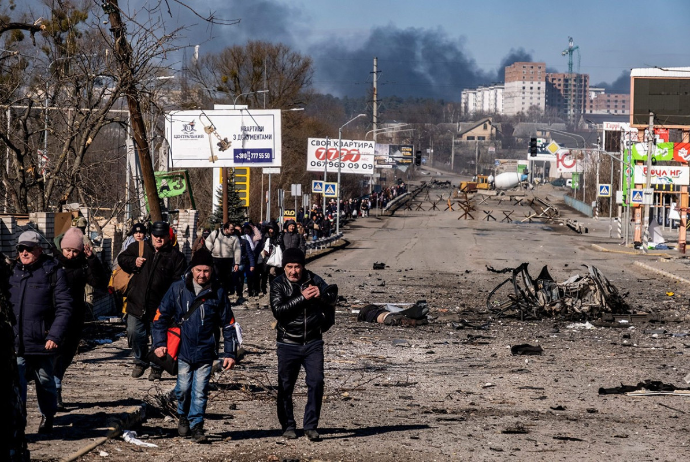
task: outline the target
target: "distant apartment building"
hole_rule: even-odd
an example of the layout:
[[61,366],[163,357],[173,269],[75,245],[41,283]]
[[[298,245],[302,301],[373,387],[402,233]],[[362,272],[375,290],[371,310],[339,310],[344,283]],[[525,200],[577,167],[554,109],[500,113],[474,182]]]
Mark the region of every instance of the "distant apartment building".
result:
[[580,115],[586,113],[590,99],[589,94],[589,74],[548,73],[546,76],[546,107],[555,109],[557,113],[569,119]]
[[464,114],[474,114],[478,113],[491,114],[503,114],[503,99],[504,85],[496,84],[498,85],[482,86],[475,89],[466,89],[461,92],[461,105]]
[[606,94],[604,88],[590,87],[588,106],[587,104],[586,114],[617,114],[630,115],[630,94]]
[[542,111],[545,109],[546,75],[545,66],[545,62],[517,62],[505,68],[505,82],[503,94],[503,113],[506,115],[515,115],[521,112],[526,112],[533,106]]

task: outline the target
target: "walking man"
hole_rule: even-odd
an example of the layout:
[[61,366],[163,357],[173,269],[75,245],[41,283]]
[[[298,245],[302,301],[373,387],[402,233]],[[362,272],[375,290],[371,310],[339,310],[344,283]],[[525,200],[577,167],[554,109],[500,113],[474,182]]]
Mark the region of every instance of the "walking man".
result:
[[34,231],[26,231],[19,236],[17,247],[18,259],[10,277],[10,300],[17,323],[14,326],[15,344],[20,380],[20,391],[24,407],[26,406],[28,380],[35,380],[38,406],[42,416],[37,433],[52,433],[54,416],[57,410],[57,394],[54,373],[54,363],[56,355],[63,344],[70,320],[73,302],[67,283],[66,275],[55,260],[44,254],[40,245],[40,235]]
[[241,245],[239,241],[239,237],[234,234],[234,226],[228,222],[223,225],[222,229],[217,230],[210,234],[205,242],[206,248],[212,253],[215,274],[228,295],[234,294],[233,273],[238,271],[241,258]]
[[304,367],[306,374],[306,382],[308,390],[303,422],[303,426],[306,436],[312,441],[318,441],[320,437],[317,431],[324,389],[324,359],[322,334],[334,324],[335,304],[337,300],[337,285],[328,286],[321,277],[305,269],[305,253],[298,248],[291,248],[283,251],[282,264],[285,272],[271,281],[271,309],[277,321],[278,389],[277,411],[284,437],[290,439],[296,438],[296,422],[294,418],[292,395],[300,369]]
[[[171,246],[169,224],[159,220],[151,225],[151,239],[143,244],[143,255],[139,257],[139,242],[134,242],[117,257],[118,263],[123,270],[132,275],[127,288],[127,329],[128,343],[134,354],[134,367],[132,373],[133,378],[141,377],[149,366],[147,359],[151,322],[161,301],[171,284],[181,278],[186,268],[186,259],[182,253]],[[163,370],[156,366],[152,366],[148,377],[149,381],[160,380]]]
[[215,333],[222,328],[224,343],[223,368],[227,370],[234,367],[238,345],[234,316],[226,293],[213,273],[213,259],[210,252],[205,248],[200,248],[194,255],[190,264],[191,269],[183,278],[172,285],[161,302],[159,310],[153,322],[153,345],[157,356],[163,358],[167,352],[167,329],[172,325],[180,325],[180,343],[178,355],[178,371],[176,392],[178,404],[178,434],[184,438],[191,433],[192,441],[199,443],[206,441],[203,425],[209,390],[209,382],[213,363],[217,356]]

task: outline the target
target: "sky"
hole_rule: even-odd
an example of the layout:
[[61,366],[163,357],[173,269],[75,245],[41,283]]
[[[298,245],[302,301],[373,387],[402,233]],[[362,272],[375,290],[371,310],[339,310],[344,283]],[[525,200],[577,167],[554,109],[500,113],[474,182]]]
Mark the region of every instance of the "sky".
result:
[[339,96],[363,96],[372,84],[373,57],[378,57],[380,95],[440,98],[459,102],[461,89],[503,81],[503,67],[516,61],[544,61],[549,71],[564,72],[568,71],[568,57],[562,55],[571,36],[578,49],[574,55],[574,71],[590,74],[590,85],[604,84],[608,92],[629,92],[629,69],[636,67],[654,67],[690,66],[690,0],[623,1],[617,0],[581,0],[574,2],[559,0],[425,0],[297,0],[293,1],[271,0],[197,0],[201,11],[214,11],[218,17],[240,19],[239,24],[231,26],[199,26],[187,35],[190,42],[204,38],[201,52],[212,52],[227,46],[254,40],[282,42],[313,58],[315,71],[313,86],[318,91]]

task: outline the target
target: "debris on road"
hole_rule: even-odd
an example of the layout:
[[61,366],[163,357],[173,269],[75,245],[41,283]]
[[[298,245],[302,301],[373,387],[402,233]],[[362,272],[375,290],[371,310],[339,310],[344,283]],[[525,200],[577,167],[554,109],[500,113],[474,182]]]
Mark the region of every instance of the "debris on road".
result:
[[373,265],[373,269],[376,270],[381,270],[385,269],[386,266],[385,263],[381,262],[375,262]]
[[139,446],[143,447],[154,448],[158,447],[157,445],[152,443],[148,443],[136,438],[138,434],[134,431],[129,430],[125,430],[123,433],[123,439],[127,442]]
[[521,344],[512,346],[511,347],[511,354],[515,356],[518,355],[542,355],[543,351],[542,347],[538,345],[534,346],[527,344]]
[[674,385],[661,382],[662,381],[645,380],[644,382],[640,382],[636,385],[627,385],[621,384],[621,387],[605,388],[601,387],[598,391],[599,395],[620,394],[618,395],[629,394],[635,392],[651,393],[658,394],[672,394],[678,391],[682,391],[685,396],[690,396],[690,388],[677,387]]
[[[594,266],[582,265],[588,268],[588,273],[584,276],[577,274],[561,283],[556,283],[549,273],[547,266],[543,267],[538,277],[533,280],[527,269],[529,263],[523,263],[518,267],[499,270],[487,266],[487,270],[498,273],[512,273],[511,277],[502,282],[491,291],[487,299],[487,309],[504,317],[519,316],[521,320],[527,319],[538,319],[557,316],[572,319],[596,318],[605,313],[630,313],[630,308],[613,284]],[[513,293],[508,293],[504,302],[492,301],[501,288],[512,283]]]

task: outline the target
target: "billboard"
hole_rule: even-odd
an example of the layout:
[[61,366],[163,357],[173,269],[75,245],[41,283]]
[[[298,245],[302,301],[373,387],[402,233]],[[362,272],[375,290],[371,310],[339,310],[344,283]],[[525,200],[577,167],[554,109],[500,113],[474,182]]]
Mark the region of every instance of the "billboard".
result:
[[341,140],[340,159],[339,158],[338,139],[322,138],[308,138],[307,163],[307,171],[318,172],[323,172],[325,168],[330,172],[336,172],[340,166],[341,173],[348,173],[370,175],[374,174],[374,165],[375,145],[374,141],[348,140]]
[[649,69],[632,69],[631,74],[631,124],[639,128],[648,125],[650,112],[653,112],[658,120],[662,121],[665,128],[686,128],[690,126],[690,68],[672,68],[666,69],[653,68]]
[[413,163],[414,159],[414,146],[405,144],[406,145],[388,144],[377,143],[375,150],[375,158],[377,166],[381,168],[389,168],[384,166],[403,165],[409,165]]
[[[684,166],[653,166],[650,171],[651,184],[656,185],[663,184],[682,185],[686,185],[690,184],[690,167]],[[634,183],[644,183],[646,179],[647,167],[642,165],[636,165],[634,168]]]
[[237,109],[235,110],[201,110],[179,111],[166,113],[165,133],[170,147],[172,168],[225,167],[281,167],[281,110]]

